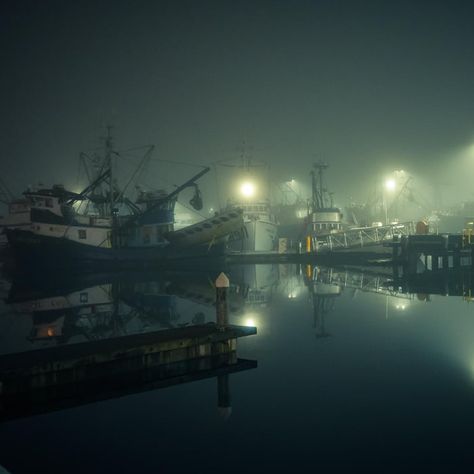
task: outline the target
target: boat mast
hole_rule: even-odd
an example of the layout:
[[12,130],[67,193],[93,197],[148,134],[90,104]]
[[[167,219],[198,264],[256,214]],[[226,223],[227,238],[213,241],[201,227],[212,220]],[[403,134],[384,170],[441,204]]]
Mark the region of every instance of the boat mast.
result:
[[116,188],[114,176],[113,161],[112,157],[114,153],[113,149],[112,130],[112,126],[108,125],[107,128],[107,134],[105,138],[105,167],[109,172],[109,213],[111,220],[111,247],[116,248],[120,246],[118,231],[118,212],[115,206],[115,188]]
[[110,169],[109,182],[109,197],[110,215],[113,215],[113,211],[115,202],[114,195],[114,187],[113,164],[112,162],[113,144],[111,132],[112,127],[109,124],[107,127],[107,135],[105,139],[105,157],[106,169]]
[[312,182],[312,197],[313,211],[325,208],[326,204],[324,194],[326,191],[323,186],[323,177],[324,171],[328,168],[327,164],[321,161],[319,161],[313,164],[313,170],[311,170]]

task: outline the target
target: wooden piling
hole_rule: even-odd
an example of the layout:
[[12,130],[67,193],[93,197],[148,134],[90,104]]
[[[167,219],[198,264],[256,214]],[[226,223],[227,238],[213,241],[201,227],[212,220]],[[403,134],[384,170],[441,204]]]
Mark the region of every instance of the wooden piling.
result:
[[230,283],[228,278],[225,274],[221,272],[217,279],[215,283],[216,287],[216,321],[217,327],[220,331],[224,331],[228,325],[228,316],[227,293]]
[[229,378],[228,374],[226,374],[217,376],[218,407],[218,411],[222,418],[226,420],[229,418],[232,412],[231,401],[231,395],[229,382]]

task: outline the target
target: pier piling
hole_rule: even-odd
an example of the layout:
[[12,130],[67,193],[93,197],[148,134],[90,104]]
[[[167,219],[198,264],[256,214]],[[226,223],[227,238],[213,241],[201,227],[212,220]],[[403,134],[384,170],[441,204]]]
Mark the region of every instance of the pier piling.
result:
[[228,324],[228,316],[227,293],[230,283],[228,278],[222,271],[215,282],[216,290],[216,323],[219,330],[223,331],[227,328]]

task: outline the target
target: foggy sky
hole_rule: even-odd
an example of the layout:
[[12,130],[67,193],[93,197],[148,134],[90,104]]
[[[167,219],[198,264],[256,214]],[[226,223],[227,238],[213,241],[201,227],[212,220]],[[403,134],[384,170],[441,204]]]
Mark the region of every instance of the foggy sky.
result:
[[[18,193],[28,184],[62,182],[71,186],[77,177],[78,152],[97,146],[105,124],[113,124],[118,148],[152,143],[157,146],[155,157],[203,164],[238,156],[236,149],[244,137],[253,146],[255,159],[270,161],[276,179],[295,178],[305,181],[315,156],[329,162],[328,182],[341,201],[353,195],[363,200],[368,186],[390,170],[404,168],[417,177],[447,182],[457,190],[456,179],[464,180],[460,199],[471,195],[469,173],[474,164],[474,152],[470,161],[465,152],[474,142],[474,35],[472,2],[450,1],[177,1],[3,1],[0,13],[1,78],[0,87],[1,174]],[[448,162],[454,166],[449,174],[441,167]],[[212,176],[203,180],[211,190]]]

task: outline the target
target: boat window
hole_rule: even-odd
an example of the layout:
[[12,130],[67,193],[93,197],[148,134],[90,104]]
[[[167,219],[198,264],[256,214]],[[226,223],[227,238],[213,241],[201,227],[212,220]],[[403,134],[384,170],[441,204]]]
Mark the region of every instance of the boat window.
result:
[[53,207],[53,200],[51,198],[47,198],[45,201],[45,203],[46,207],[51,208]]
[[85,229],[79,229],[78,232],[78,238],[82,240],[87,238],[87,233]]

